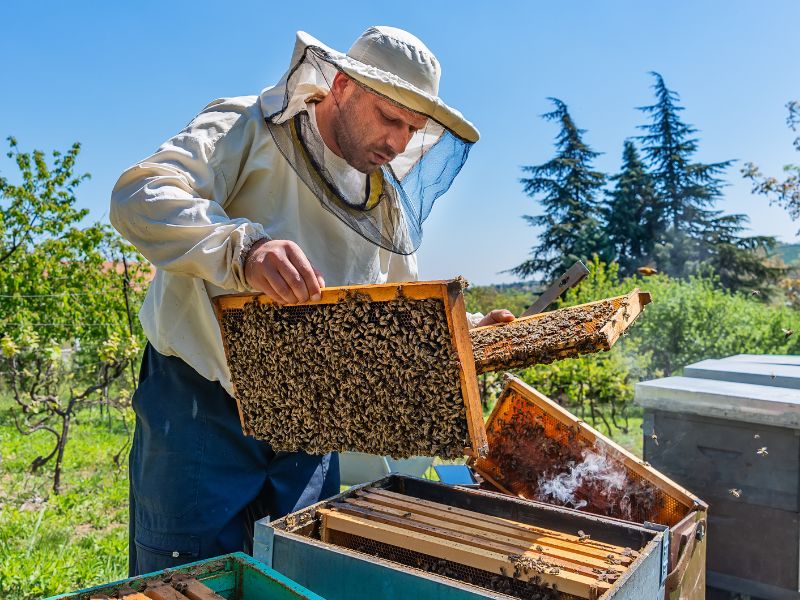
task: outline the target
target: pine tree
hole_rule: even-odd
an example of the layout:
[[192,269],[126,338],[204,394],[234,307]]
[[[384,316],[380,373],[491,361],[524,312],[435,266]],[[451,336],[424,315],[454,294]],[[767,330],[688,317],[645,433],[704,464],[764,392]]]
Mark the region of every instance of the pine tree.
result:
[[656,80],[654,87],[657,103],[639,109],[652,117],[652,123],[638,127],[648,133],[638,137],[649,166],[651,175],[661,200],[656,220],[664,225],[664,229],[671,228],[677,232],[699,234],[714,216],[713,206],[720,195],[724,182],[718,176],[731,164],[731,160],[708,164],[691,161],[697,149],[698,138],[692,137],[698,130],[680,120],[679,113],[685,109],[677,104],[679,97],[677,93],[668,89],[660,74],[652,73]]
[[729,160],[715,163],[694,162],[693,157],[698,148],[697,129],[683,122],[678,114],[685,109],[678,105],[679,95],[667,87],[661,75],[654,72],[656,104],[639,108],[651,117],[651,123],[639,127],[647,133],[639,137],[659,201],[654,204],[653,254],[659,269],[677,277],[711,269],[718,275],[722,284],[731,289],[745,290],[766,287],[773,283],[782,270],[769,264],[768,257],[778,242],[770,236],[741,237],[748,221],[746,215],[738,214],[725,215],[714,207],[722,195],[723,181],[720,176],[733,161]]
[[608,179],[615,184],[613,189],[607,193],[605,209],[606,233],[613,250],[615,260],[619,263],[621,275],[631,275],[638,267],[653,262],[653,252],[656,239],[661,226],[657,218],[661,213],[658,196],[655,190],[652,179],[640,157],[635,144],[627,139],[624,144],[622,170]]
[[596,253],[605,261],[609,255],[608,246],[599,221],[600,207],[597,197],[600,189],[605,185],[605,175],[592,169],[592,162],[599,154],[591,149],[583,140],[584,130],[577,128],[570,115],[567,107],[560,99],[550,98],[556,109],[543,115],[544,120],[559,122],[561,129],[555,141],[556,156],[542,165],[522,167],[529,176],[520,179],[525,193],[543,206],[543,214],[535,216],[527,215],[523,217],[531,226],[543,228],[538,237],[540,243],[531,249],[531,258],[509,271],[515,275],[525,278],[536,276],[546,279],[557,277],[577,260],[588,260]]

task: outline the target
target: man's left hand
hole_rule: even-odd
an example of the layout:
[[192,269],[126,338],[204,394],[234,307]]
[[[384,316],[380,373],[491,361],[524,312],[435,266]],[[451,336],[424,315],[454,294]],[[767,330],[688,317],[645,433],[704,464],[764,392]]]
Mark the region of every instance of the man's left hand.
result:
[[483,326],[509,322],[515,319],[514,315],[508,309],[495,309],[488,313],[477,325],[478,327]]

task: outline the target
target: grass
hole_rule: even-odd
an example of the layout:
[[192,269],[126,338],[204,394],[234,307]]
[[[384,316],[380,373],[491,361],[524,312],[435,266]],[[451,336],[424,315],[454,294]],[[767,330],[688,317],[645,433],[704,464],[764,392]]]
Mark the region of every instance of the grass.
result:
[[48,453],[53,439],[49,433],[39,432],[25,438],[15,429],[8,402],[0,402],[0,548],[0,597],[9,600],[40,598],[122,578],[127,575],[127,493],[127,460],[120,468],[113,464],[112,456],[118,452],[128,437],[118,416],[111,430],[97,412],[84,411],[73,430],[65,451],[65,460],[61,495],[52,494],[52,465],[48,464],[40,473],[31,474],[29,465],[36,456]]

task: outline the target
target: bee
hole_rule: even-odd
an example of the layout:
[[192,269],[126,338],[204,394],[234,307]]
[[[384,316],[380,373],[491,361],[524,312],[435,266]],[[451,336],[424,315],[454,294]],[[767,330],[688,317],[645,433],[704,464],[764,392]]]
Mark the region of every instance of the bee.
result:
[[728,490],[730,495],[731,495],[736,498],[740,498],[742,494],[742,489],[733,488]]
[[578,530],[577,534],[579,539],[577,540],[580,542],[584,542],[590,539],[591,535],[587,534],[582,530]]
[[767,447],[765,446],[763,447],[762,447],[757,450],[757,454],[760,456],[767,456],[768,454]]
[[760,439],[760,434],[756,433],[755,435],[754,433],[754,439]]
[[760,297],[761,295],[761,291],[759,290],[753,290],[752,292],[751,290],[751,295],[755,297]]
[[659,272],[656,268],[648,266],[643,266],[638,268],[637,267],[637,272],[642,275],[647,276],[655,275]]
[[782,331],[785,337],[785,339],[787,339],[793,335],[793,330],[791,329],[782,328]]
[[658,438],[658,437],[655,431],[653,431],[651,435],[651,438],[657,446],[659,445]]

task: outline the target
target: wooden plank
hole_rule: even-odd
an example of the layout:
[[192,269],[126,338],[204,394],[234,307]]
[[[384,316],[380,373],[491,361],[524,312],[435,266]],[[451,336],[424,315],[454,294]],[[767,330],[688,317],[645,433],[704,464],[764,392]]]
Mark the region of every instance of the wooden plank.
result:
[[[451,281],[445,280],[435,280],[431,281],[341,286],[322,287],[320,300],[294,304],[290,306],[303,306],[321,304],[331,304],[343,300],[351,293],[357,293],[367,295],[374,301],[387,301],[395,299],[400,294],[412,299],[440,298],[444,296],[443,291]],[[270,304],[275,302],[266,294],[245,293],[243,294],[228,294],[215,297],[212,301],[223,310],[240,309],[246,304],[254,299],[263,304]]]
[[444,519],[460,521],[468,518],[471,524],[478,526],[482,523],[491,530],[497,526],[505,526],[511,529],[524,530],[526,534],[538,534],[543,535],[553,540],[572,543],[568,548],[577,551],[583,550],[584,554],[599,556],[605,556],[610,553],[621,554],[626,550],[622,547],[597,541],[591,539],[581,542],[579,536],[556,531],[549,529],[481,513],[458,508],[407,496],[375,487],[370,487],[355,493],[359,496],[368,496],[371,501],[377,501],[380,497],[396,501],[407,502],[407,510],[415,511],[415,506],[436,511],[431,514]]
[[447,317],[451,340],[459,360],[459,372],[462,394],[465,405],[469,437],[472,444],[472,456],[486,456],[488,452],[488,445],[480,395],[472,350],[472,346],[466,314],[462,284],[461,280],[454,280],[447,285],[447,292],[443,297],[444,306]]
[[149,585],[144,591],[144,595],[152,600],[188,600],[187,597],[179,592],[169,584],[158,584],[153,586]]
[[178,583],[176,585],[185,596],[191,600],[225,600],[224,598],[196,579],[189,579]]
[[610,553],[623,564],[629,564],[634,558],[623,556],[617,547],[601,547],[598,542],[589,543],[580,541],[574,536],[575,542],[563,538],[568,536],[559,532],[542,528],[531,529],[511,521],[507,523],[498,523],[470,517],[465,515],[423,506],[417,506],[397,500],[376,495],[371,497],[364,496],[372,504],[380,505],[430,517],[449,523],[464,523],[493,535],[499,534],[518,539],[526,543],[556,548],[599,559],[605,559]]
[[353,514],[378,522],[386,523],[412,530],[430,534],[509,555],[517,554],[535,559],[547,557],[547,561],[563,569],[592,576],[592,568],[601,568],[624,573],[625,567],[604,560],[524,541],[479,529],[395,509],[389,509],[363,501],[347,501],[332,504],[332,508],[346,514]]
[[[321,508],[322,528],[358,536],[397,547],[406,548],[435,557],[497,574],[510,574],[513,570],[513,566],[506,555],[421,533],[411,532],[402,528],[384,524],[378,525],[366,519]],[[543,583],[558,586],[559,591],[588,599],[599,596],[601,592],[610,588],[612,584],[584,575],[561,570],[557,573],[520,573],[520,579],[531,579],[538,576]]]

